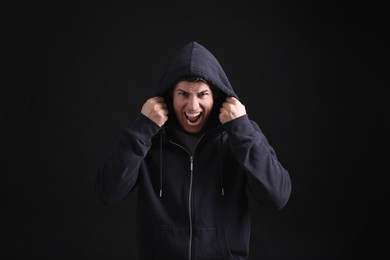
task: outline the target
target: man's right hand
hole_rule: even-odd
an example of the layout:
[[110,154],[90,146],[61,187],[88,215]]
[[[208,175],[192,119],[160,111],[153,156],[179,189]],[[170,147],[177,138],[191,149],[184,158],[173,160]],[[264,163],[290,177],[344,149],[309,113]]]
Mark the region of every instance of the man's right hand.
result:
[[168,119],[168,110],[163,98],[161,97],[156,96],[147,100],[144,104],[142,108],[141,113],[150,119],[154,122],[159,126],[162,127],[164,124]]

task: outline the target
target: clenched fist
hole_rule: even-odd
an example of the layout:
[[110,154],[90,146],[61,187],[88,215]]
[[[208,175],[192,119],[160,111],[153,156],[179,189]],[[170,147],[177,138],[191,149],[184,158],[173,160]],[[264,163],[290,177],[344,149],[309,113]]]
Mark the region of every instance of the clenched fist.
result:
[[220,109],[219,119],[222,124],[226,123],[234,119],[244,115],[246,114],[246,110],[244,105],[237,99],[234,97],[227,97],[225,102],[223,103],[221,108]]
[[162,127],[164,124],[168,119],[168,111],[167,106],[162,97],[155,97],[148,99],[144,104],[142,108],[141,113],[150,119],[154,122],[159,126]]

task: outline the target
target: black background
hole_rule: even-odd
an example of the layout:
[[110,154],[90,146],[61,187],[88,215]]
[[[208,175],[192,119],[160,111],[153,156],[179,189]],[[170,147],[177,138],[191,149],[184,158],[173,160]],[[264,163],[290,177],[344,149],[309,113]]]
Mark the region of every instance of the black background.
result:
[[388,133],[387,98],[386,90],[389,86],[389,9],[375,3],[331,4],[306,4],[256,1],[235,3],[207,1],[169,3],[165,1],[136,3],[88,2],[76,4],[64,3],[38,4],[32,1],[27,3],[2,4],[1,11],[1,195],[1,259],[136,259],[135,238],[136,192],[112,208],[106,208],[98,201],[93,185],[98,166],[113,147],[122,128],[138,114],[143,103],[154,89],[171,54],[185,43],[194,40],[205,46],[218,58],[251,118],[259,123],[282,163],[289,171],[294,187],[289,203],[280,211],[265,209],[251,200],[252,220],[251,259],[375,259],[381,259],[380,254],[389,256],[389,185],[386,180],[388,149],[385,138]]

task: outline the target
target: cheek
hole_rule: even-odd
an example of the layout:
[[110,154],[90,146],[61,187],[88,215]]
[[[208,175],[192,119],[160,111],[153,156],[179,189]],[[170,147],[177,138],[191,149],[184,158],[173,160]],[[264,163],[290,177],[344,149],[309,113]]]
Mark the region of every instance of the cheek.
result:
[[180,109],[178,108],[182,107],[183,103],[184,103],[182,98],[180,97],[174,97],[173,100],[173,105],[175,109]]
[[203,107],[208,110],[211,111],[213,107],[213,100],[211,99],[212,100],[208,100],[203,103]]

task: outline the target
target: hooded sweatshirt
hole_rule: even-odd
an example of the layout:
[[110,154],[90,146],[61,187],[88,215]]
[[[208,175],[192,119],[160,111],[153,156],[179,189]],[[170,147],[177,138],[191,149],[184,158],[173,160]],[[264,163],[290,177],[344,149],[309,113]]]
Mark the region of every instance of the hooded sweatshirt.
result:
[[[291,191],[291,181],[287,171],[278,160],[275,152],[257,124],[246,115],[234,119],[224,124],[220,123],[218,118],[219,108],[228,95],[238,98],[220,64],[212,53],[197,42],[190,42],[181,48],[173,55],[164,72],[154,96],[163,96],[169,110],[169,118],[162,128],[141,113],[123,130],[116,145],[99,168],[96,181],[96,190],[99,197],[105,205],[112,205],[120,201],[138,187],[137,206],[137,245],[140,259],[202,260],[215,259],[247,259],[249,254],[250,230],[250,220],[247,194],[251,194],[262,206],[278,209],[283,208],[289,199]],[[199,76],[206,80],[220,92],[214,104],[209,120],[198,136],[198,142],[193,153],[188,150],[177,132],[183,130],[175,117],[169,92],[182,77]]]

